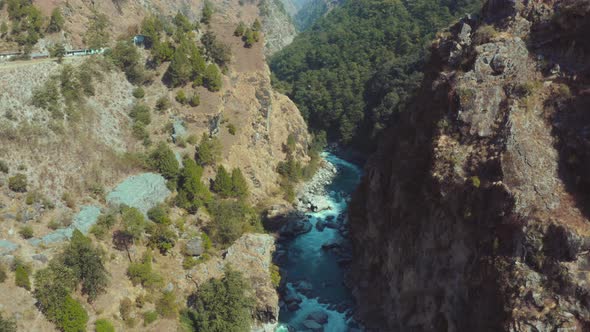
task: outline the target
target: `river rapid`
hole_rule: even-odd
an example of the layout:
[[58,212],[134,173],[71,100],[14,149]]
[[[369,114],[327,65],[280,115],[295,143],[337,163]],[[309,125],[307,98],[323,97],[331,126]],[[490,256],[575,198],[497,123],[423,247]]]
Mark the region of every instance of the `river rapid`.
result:
[[311,230],[298,236],[279,240],[277,247],[283,254],[277,265],[281,267],[282,278],[286,282],[281,290],[281,306],[278,331],[317,331],[334,332],[361,331],[360,327],[352,318],[354,303],[350,291],[344,284],[346,267],[350,260],[350,244],[347,238],[346,213],[350,196],[360,181],[361,169],[357,166],[329,153],[324,153],[323,158],[334,167],[328,165],[330,176],[318,179],[317,176],[312,179],[315,189],[313,194],[304,192],[299,199],[298,209],[306,214],[302,221],[311,223]]

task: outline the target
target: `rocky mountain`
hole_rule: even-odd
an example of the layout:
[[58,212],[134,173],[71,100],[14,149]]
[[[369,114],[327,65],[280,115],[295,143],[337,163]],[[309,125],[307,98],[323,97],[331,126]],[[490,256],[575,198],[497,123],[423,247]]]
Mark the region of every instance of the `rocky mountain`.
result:
[[[284,145],[289,141],[292,155],[305,164],[309,137],[307,127],[296,106],[288,98],[272,89],[265,53],[269,51],[268,16],[262,15],[260,2],[237,1],[160,0],[96,1],[83,0],[39,1],[19,1],[0,1],[0,22],[14,23],[16,3],[27,8],[21,22],[33,19],[39,10],[43,28],[34,44],[25,45],[16,32],[0,33],[0,53],[25,50],[43,57],[0,60],[0,276],[0,293],[11,295],[0,299],[0,318],[15,318],[18,330],[51,331],[62,328],[47,312],[34,305],[39,297],[34,273],[51,267],[78,228],[101,253],[102,262],[108,274],[108,285],[92,300],[84,290],[70,288],[71,298],[84,309],[86,329],[94,330],[94,323],[106,317],[118,330],[165,331],[181,329],[180,308],[187,306],[187,297],[212,278],[222,278],[225,264],[239,269],[249,286],[249,294],[257,301],[252,309],[255,327],[269,330],[278,319],[278,297],[270,276],[273,237],[260,234],[259,213],[272,204],[286,204],[276,166],[287,158]],[[164,53],[163,61],[154,61],[154,48],[130,43],[135,35],[146,34],[145,20],[156,17],[165,23],[159,32],[166,53],[181,50],[187,37],[196,50],[189,58],[195,67],[202,54],[201,81],[191,79],[183,84],[170,84],[167,76],[176,60]],[[45,58],[44,53],[62,44],[67,51],[89,47],[90,31],[98,25],[104,37],[105,54]],[[153,289],[131,280],[131,264],[142,262],[146,256],[161,279]],[[237,179],[247,191],[240,199],[223,195],[212,189],[222,166],[230,172],[234,191]],[[257,18],[264,26],[250,46],[234,32],[240,21],[252,27]],[[188,190],[202,190],[206,196],[189,198],[186,206],[180,205],[180,190],[191,176],[198,178]],[[223,245],[216,224],[229,220],[239,220],[236,231]],[[130,230],[125,224],[133,214],[141,225],[139,237],[131,241],[116,237]],[[134,81],[116,57],[125,44],[125,53],[120,59],[136,62],[141,81]],[[51,31],[47,26],[56,8],[64,16],[60,32]],[[171,315],[155,314],[168,293],[173,294]],[[25,267],[29,288],[18,287],[17,265]],[[215,50],[224,54],[224,64],[203,44],[213,35]],[[205,155],[203,141],[215,156],[209,162],[194,163]],[[160,150],[167,156],[166,165],[153,163]],[[139,214],[119,207],[119,202],[137,210]],[[154,211],[161,208],[165,216],[154,217]],[[218,77],[219,85],[205,87]],[[210,68],[213,77],[202,78]],[[168,165],[175,174],[164,174]],[[7,298],[19,298],[12,304]]]
[[354,255],[351,280],[358,303],[359,315],[368,327],[383,331],[584,331],[590,330],[590,270],[589,266],[590,228],[588,209],[588,86],[590,79],[588,55],[590,50],[586,35],[590,30],[590,7],[587,1],[525,1],[489,0],[479,16],[469,16],[439,35],[432,46],[430,59],[421,90],[411,105],[386,132],[379,149],[366,165],[366,174],[351,203],[350,221]]

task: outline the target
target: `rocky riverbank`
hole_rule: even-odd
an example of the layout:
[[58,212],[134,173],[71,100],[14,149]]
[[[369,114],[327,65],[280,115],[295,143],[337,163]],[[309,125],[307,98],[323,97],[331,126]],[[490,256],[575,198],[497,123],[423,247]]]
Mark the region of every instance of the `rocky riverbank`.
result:
[[326,186],[332,182],[337,173],[337,169],[335,165],[324,159],[320,168],[312,178],[312,179],[303,185],[297,197],[296,209],[303,212],[317,212],[330,209],[329,202],[327,198],[328,194],[326,188]]

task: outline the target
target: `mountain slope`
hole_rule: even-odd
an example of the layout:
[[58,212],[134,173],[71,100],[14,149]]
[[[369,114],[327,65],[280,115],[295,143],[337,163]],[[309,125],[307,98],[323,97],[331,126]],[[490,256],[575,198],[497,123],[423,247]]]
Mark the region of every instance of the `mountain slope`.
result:
[[486,3],[481,20],[467,18],[443,33],[434,43],[431,60],[420,91],[409,108],[391,128],[387,129],[378,151],[367,163],[365,177],[351,203],[350,220],[354,251],[351,283],[359,303],[359,315],[367,325],[385,331],[586,331],[590,326],[587,252],[590,247],[586,174],[587,148],[584,129],[588,122],[582,114],[589,103],[585,89],[589,81],[587,54],[590,49],[581,35],[588,32],[589,7],[585,1],[513,1],[493,0]]

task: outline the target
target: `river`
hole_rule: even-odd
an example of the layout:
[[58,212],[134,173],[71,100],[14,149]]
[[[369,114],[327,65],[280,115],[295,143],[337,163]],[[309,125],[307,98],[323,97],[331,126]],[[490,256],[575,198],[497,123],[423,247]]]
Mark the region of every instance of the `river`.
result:
[[[351,317],[354,308],[352,296],[349,289],[344,286],[345,269],[340,266],[348,253],[338,255],[332,250],[322,250],[322,245],[328,243],[338,243],[342,244],[337,249],[349,247],[349,240],[342,236],[340,230],[327,227],[320,232],[316,227],[316,223],[320,220],[332,219],[340,225],[347,220],[337,216],[346,213],[350,195],[356,187],[360,179],[361,171],[359,167],[340,158],[330,153],[325,153],[324,158],[335,166],[337,170],[335,177],[325,188],[330,209],[322,211],[307,213],[313,226],[310,232],[298,236],[292,239],[281,240],[279,244],[282,249],[287,251],[286,259],[280,264],[283,279],[286,280],[286,288],[281,299],[284,304],[281,308],[279,319],[280,324],[277,331],[289,331],[289,327],[294,331],[321,330],[313,327],[314,322],[309,322],[308,316],[315,312],[315,323],[319,320],[323,323],[323,332],[345,332],[353,328],[360,328]],[[298,298],[298,306],[291,305],[291,311],[287,307],[287,303],[293,303],[293,297]]]

